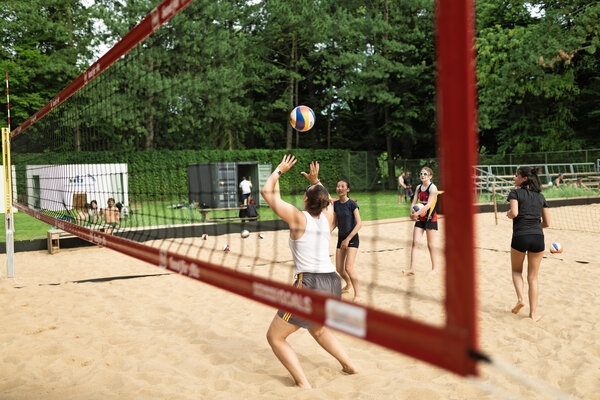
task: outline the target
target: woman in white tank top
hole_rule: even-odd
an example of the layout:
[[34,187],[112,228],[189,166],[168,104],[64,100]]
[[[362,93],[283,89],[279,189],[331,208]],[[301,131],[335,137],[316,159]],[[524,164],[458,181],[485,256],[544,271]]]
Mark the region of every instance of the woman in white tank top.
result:
[[[318,178],[319,166],[318,162],[311,162],[310,173],[301,172],[311,183],[304,195],[304,210],[300,211],[295,206],[282,200],[275,186],[280,176],[290,170],[297,160],[291,155],[286,155],[276,169],[270,176],[261,190],[261,194],[274,212],[290,226],[289,243],[295,265],[296,279],[295,286],[313,289],[339,297],[341,296],[341,282],[329,255],[330,233],[335,227],[331,197]],[[321,325],[304,320],[280,309],[272,321],[267,333],[267,339],[277,357],[288,370],[299,387],[307,388],[311,387],[295,352],[286,340],[288,336],[302,327],[308,329],[310,333],[320,345],[340,362],[343,372],[353,374],[359,372],[330,330]]]

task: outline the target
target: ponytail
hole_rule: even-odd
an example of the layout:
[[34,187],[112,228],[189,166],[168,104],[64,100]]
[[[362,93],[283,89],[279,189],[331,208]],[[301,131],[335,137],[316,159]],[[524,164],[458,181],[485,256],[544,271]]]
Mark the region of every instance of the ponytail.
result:
[[522,177],[527,179],[521,183],[521,188],[528,189],[538,193],[542,192],[541,191],[542,185],[540,180],[537,174],[537,167],[531,168],[533,167],[521,167],[517,169],[517,173]]

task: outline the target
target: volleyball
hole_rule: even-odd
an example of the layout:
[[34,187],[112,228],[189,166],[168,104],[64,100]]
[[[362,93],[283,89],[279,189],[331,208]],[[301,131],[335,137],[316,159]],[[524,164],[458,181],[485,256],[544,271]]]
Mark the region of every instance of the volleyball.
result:
[[229,246],[228,244],[224,246],[223,251],[225,252],[229,252],[230,250],[230,244]]
[[208,236],[208,235],[204,233],[204,235],[203,233],[201,237],[202,239],[203,240],[207,240]]
[[250,236],[250,232],[247,230],[242,230],[241,233],[241,237],[244,238],[248,238]]
[[262,233],[258,233],[258,238],[263,239],[264,239],[264,235]]
[[552,243],[550,247],[550,252],[554,254],[562,253],[563,250],[561,245],[562,244],[554,242],[556,243]]
[[415,213],[415,214],[420,215],[420,210],[425,206],[421,203],[417,203],[412,207]]
[[312,109],[306,106],[301,105],[294,108],[290,114],[290,123],[292,127],[298,131],[303,132],[310,130],[313,126],[315,122],[315,115]]

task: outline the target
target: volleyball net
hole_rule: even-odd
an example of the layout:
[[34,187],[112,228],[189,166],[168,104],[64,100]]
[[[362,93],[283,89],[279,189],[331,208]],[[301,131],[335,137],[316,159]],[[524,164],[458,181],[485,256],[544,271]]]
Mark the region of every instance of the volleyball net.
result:
[[[474,193],[471,175],[476,153],[476,115],[473,34],[473,5],[470,0],[437,3],[438,110],[438,142],[440,165],[437,185],[444,190],[440,253],[443,263],[439,278],[424,286],[408,278],[389,283],[380,276],[383,269],[396,268],[400,277],[403,263],[409,259],[413,224],[407,221],[381,221],[376,211],[390,205],[377,204],[376,195],[357,199],[362,212],[372,207],[371,217],[360,231],[361,245],[359,256],[369,261],[359,265],[366,301],[360,304],[291,286],[294,272],[285,224],[271,215],[259,192],[263,183],[287,150],[271,152],[273,159],[261,159],[251,149],[237,152],[236,162],[212,162],[200,151],[171,152],[160,148],[182,149],[193,140],[234,144],[234,125],[220,129],[218,138],[195,129],[208,107],[235,108],[233,99],[222,99],[219,94],[219,85],[233,84],[234,79],[207,77],[195,43],[177,38],[197,20],[201,5],[189,0],[164,0],[105,54],[47,104],[11,133],[12,160],[14,167],[15,207],[39,220],[81,238],[184,275],[417,358],[462,375],[477,374],[477,342],[473,231],[474,205],[464,207],[464,193]],[[250,206],[243,204],[238,187],[243,176],[253,182]],[[309,158],[296,165],[295,169],[308,171]],[[392,295],[393,301],[380,302],[382,294]],[[393,224],[398,236],[389,235],[389,224]],[[325,183],[333,195],[336,182]],[[282,196],[290,188],[282,183]],[[170,57],[155,57],[158,51]],[[330,251],[335,253],[335,236]],[[296,200],[301,207],[301,192]],[[320,161],[316,150],[313,160]]]

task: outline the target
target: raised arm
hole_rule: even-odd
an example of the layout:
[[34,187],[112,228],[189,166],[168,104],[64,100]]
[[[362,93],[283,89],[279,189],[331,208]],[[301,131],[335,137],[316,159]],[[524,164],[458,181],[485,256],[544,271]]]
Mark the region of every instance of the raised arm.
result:
[[[310,173],[302,172],[300,173],[304,176],[309,180],[311,184],[315,185],[319,185],[323,186],[321,182],[318,177],[320,167],[318,162],[313,161],[310,165]],[[333,200],[329,194],[329,206],[322,211],[326,216],[328,220],[330,227],[330,231],[333,231],[337,225],[337,221],[333,209]]]
[[293,155],[289,154],[284,156],[282,161],[268,178],[261,190],[261,194],[273,211],[292,228],[295,223],[302,215],[301,211],[294,206],[282,200],[278,191],[276,193],[275,188],[276,184],[280,176],[290,170],[297,161]]

